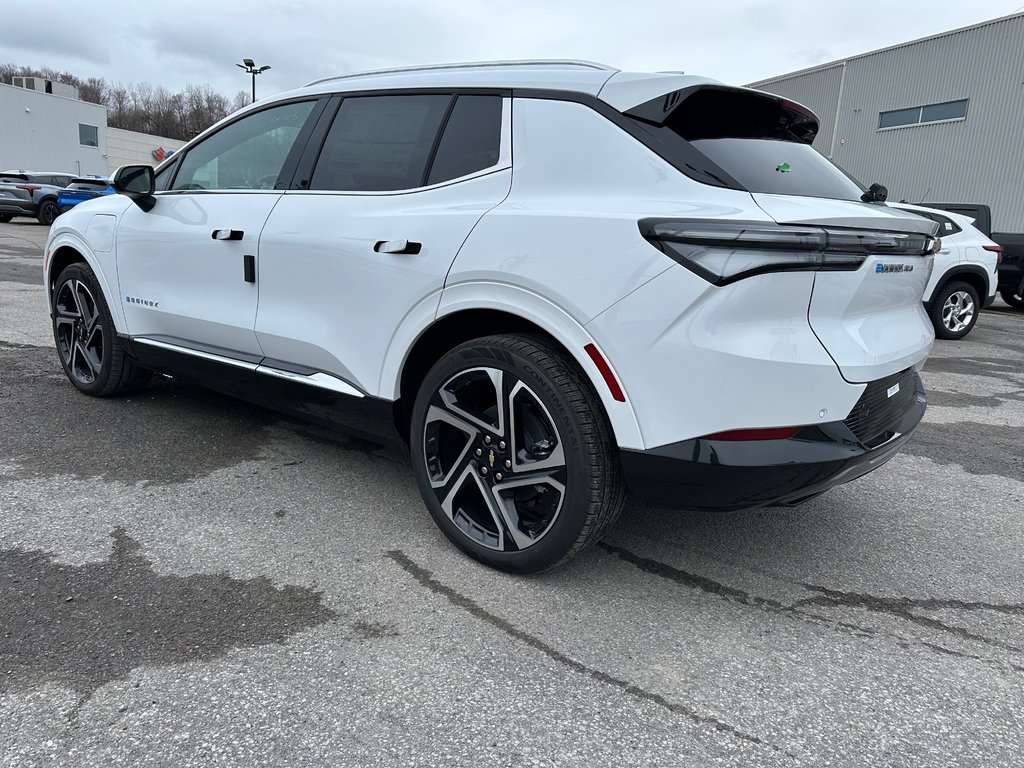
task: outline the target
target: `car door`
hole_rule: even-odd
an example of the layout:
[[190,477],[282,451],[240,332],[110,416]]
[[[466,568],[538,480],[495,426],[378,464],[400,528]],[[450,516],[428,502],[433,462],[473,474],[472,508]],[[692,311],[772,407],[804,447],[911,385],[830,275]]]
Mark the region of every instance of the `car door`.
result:
[[288,191],[269,217],[260,242],[258,340],[270,364],[321,378],[321,383],[343,381],[362,393],[378,394],[384,357],[401,322],[413,312],[435,313],[448,270],[469,233],[484,214],[507,196],[511,183],[511,100],[499,94],[431,94],[352,96],[342,99],[332,119],[332,107],[324,112],[324,122],[332,120],[321,150],[308,152],[295,175],[295,189]]
[[172,170],[173,179],[161,173],[161,190],[155,193],[155,205],[148,211],[131,204],[119,221],[116,240],[118,277],[128,333],[140,343],[186,350],[203,350],[225,358],[257,362],[262,356],[254,331],[257,301],[254,267],[260,233],[269,213],[284,193],[278,180],[292,169],[304,142],[303,128],[312,122],[317,98],[282,103],[242,116],[188,149]]

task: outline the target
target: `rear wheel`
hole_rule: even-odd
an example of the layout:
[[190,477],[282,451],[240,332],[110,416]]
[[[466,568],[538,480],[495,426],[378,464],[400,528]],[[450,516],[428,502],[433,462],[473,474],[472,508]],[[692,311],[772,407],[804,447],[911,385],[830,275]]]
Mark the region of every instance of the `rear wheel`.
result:
[[544,339],[528,336],[490,336],[468,342],[447,353],[428,373],[417,396],[412,415],[411,451],[417,482],[434,519],[448,538],[468,555],[495,568],[520,573],[537,572],[563,563],[597,540],[616,519],[624,504],[625,488],[610,428],[595,392],[572,359]]
[[930,313],[937,338],[953,340],[960,339],[967,335],[976,323],[979,311],[979,300],[976,290],[966,282],[954,281],[943,286],[931,303]]
[[52,225],[58,215],[59,211],[56,202],[52,200],[45,200],[40,204],[37,216],[39,223],[48,226]]
[[103,397],[129,393],[142,387],[150,377],[150,372],[138,367],[127,355],[123,343],[116,335],[109,310],[91,268],[84,264],[72,264],[65,269],[58,278],[53,296],[53,330],[59,358],[67,376],[76,387],[86,394]]
[[1000,291],[1000,295],[1004,302],[1010,306],[1017,309],[1024,309],[1024,295],[1016,293],[1010,289],[1005,289]]
[[13,214],[3,213],[5,214],[0,214],[0,223],[8,223],[13,219]]

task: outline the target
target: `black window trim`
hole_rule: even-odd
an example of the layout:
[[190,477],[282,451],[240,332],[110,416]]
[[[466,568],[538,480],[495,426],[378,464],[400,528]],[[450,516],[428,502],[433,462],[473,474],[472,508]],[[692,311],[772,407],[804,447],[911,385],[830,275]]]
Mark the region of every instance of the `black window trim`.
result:
[[[970,103],[970,98],[962,98],[924,104],[913,107],[908,107],[879,111],[876,132],[880,132],[922,126],[965,121],[969,115]],[[962,117],[946,118],[935,120],[923,120],[923,112],[925,108],[963,102],[966,106]],[[881,122],[883,115],[907,111],[916,110],[918,114],[918,120],[914,122],[882,127]]]
[[[157,191],[157,195],[206,194],[259,194],[272,193],[279,194],[288,189],[299,160],[313,129],[330,99],[328,94],[319,93],[303,95],[271,102],[241,114],[211,131],[204,132],[174,153],[167,164],[175,166],[170,171],[172,175],[168,182],[168,189]],[[232,189],[228,190],[180,190],[170,189],[176,181],[177,175],[183,163],[181,159],[186,157],[190,151],[221,131],[251,116],[273,108],[303,102],[314,102],[313,107],[297,136],[287,157],[273,189],[263,190]]]
[[[514,90],[501,88],[445,87],[424,87],[363,90],[332,92],[324,95],[331,96],[333,104],[323,115],[321,122],[316,131],[318,141],[310,141],[303,156],[299,161],[288,191],[292,193],[364,196],[404,195],[447,186],[505,170],[511,168],[511,146],[505,146],[504,127],[506,120],[511,127],[511,102],[508,106],[509,111],[506,116],[504,99],[513,99]],[[451,97],[444,116],[440,124],[421,179],[421,186],[394,190],[324,190],[310,189],[301,182],[309,183],[319,159],[330,128],[344,99],[378,96],[414,96],[419,95],[446,95]],[[430,185],[425,184],[430,172],[441,138],[459,95],[482,95],[497,96],[503,99],[502,130],[499,158],[495,164],[463,176]],[[511,132],[507,139],[511,143]]]

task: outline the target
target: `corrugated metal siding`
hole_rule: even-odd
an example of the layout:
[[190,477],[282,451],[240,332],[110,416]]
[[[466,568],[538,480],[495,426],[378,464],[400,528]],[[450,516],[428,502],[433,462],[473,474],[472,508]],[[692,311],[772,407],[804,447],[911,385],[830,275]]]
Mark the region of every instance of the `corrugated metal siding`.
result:
[[[838,111],[838,134],[832,159],[866,184],[878,181],[889,187],[891,199],[976,202],[989,204],[993,212],[993,228],[998,231],[1024,231],[1024,82],[1024,16],[1017,16],[848,60],[842,98]],[[911,126],[881,131],[877,130],[879,112],[965,98],[970,100],[968,115],[964,121]],[[838,97],[838,83],[833,85],[835,65],[820,70],[761,83],[757,87],[809,104],[812,98],[827,104],[828,89],[834,88],[833,104]],[[815,147],[827,154],[828,144],[816,140]]]
[[[17,168],[80,174],[106,174],[106,111],[104,106],[0,84],[0,170]],[[97,127],[98,147],[83,146],[79,142],[79,122]]]

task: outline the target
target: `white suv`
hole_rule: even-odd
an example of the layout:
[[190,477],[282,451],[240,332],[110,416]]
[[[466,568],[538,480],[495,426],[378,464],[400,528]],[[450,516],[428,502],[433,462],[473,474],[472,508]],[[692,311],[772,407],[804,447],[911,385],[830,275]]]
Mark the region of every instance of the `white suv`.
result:
[[939,338],[955,340],[965,337],[973,328],[982,309],[991,305],[995,298],[998,280],[997,270],[1004,249],[973,226],[973,219],[956,213],[903,203],[889,203],[894,207],[912,212],[937,222],[942,248],[934,255],[934,268],[923,295],[924,305]]
[[58,353],[70,380],[85,393],[107,397],[141,386],[152,369],[407,448],[427,506],[443,532],[466,553],[497,568],[529,573],[561,563],[599,538],[620,512],[627,490],[663,506],[731,509],[800,501],[879,467],[903,445],[924,414],[925,399],[918,374],[934,338],[920,299],[930,273],[937,225],[919,216],[862,200],[863,190],[811,148],[818,121],[805,107],[771,95],[680,74],[636,74],[586,62],[520,62],[453,65],[330,78],[258,103],[208,129],[157,170],[125,166],[114,177],[119,194],[88,201],[58,219],[46,247],[45,270]]

